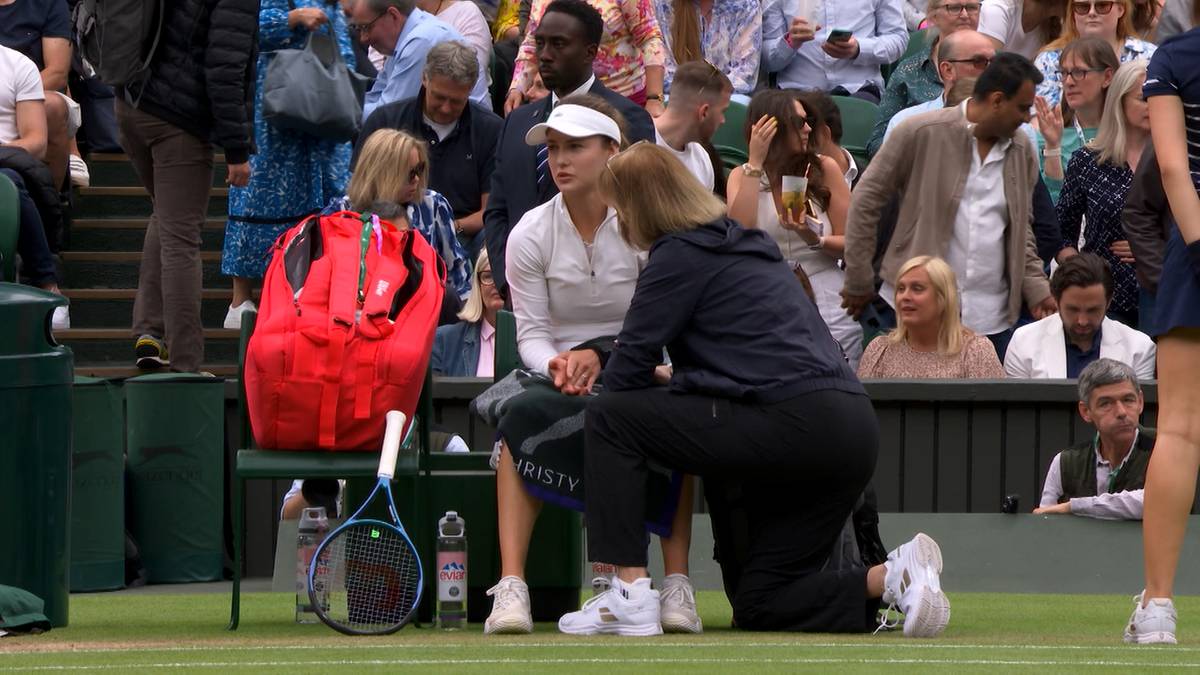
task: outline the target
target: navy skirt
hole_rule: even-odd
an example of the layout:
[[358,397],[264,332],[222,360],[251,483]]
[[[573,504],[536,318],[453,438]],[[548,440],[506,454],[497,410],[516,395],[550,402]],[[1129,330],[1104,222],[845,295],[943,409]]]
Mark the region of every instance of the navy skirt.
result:
[[1200,276],[1190,263],[1186,247],[1177,226],[1173,223],[1167,246],[1162,273],[1157,292],[1153,336],[1158,337],[1165,335],[1175,328],[1200,328]]

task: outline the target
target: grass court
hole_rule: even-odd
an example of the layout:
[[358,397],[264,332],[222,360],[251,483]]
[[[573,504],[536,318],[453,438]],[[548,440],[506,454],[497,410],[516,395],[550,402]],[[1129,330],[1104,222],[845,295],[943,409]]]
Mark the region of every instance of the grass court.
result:
[[630,672],[642,673],[751,672],[757,673],[932,672],[1139,672],[1151,670],[1200,669],[1200,598],[1178,598],[1181,644],[1171,647],[1122,645],[1120,633],[1132,607],[1131,595],[950,594],[953,615],[946,633],[937,640],[909,640],[898,633],[845,636],[745,632],[729,629],[730,609],[721,592],[700,592],[697,599],[706,630],[702,636],[666,635],[654,638],[580,637],[561,635],[553,624],[538,624],[533,635],[483,637],[481,625],[470,624],[467,630],[451,631],[409,625],[393,636],[359,638],[343,636],[322,625],[298,625],[293,622],[294,595],[276,593],[244,593],[240,630],[225,631],[229,595],[220,593],[164,594],[144,592],[71,596],[71,626],[41,635],[0,638],[0,672],[251,672],[322,673],[338,670],[353,672],[492,673],[520,672],[593,673]]

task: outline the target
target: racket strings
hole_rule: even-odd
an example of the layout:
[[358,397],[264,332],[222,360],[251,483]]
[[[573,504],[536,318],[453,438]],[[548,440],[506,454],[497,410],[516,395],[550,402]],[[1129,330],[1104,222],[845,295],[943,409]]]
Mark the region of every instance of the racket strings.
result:
[[319,603],[328,619],[356,632],[381,632],[403,625],[408,619],[417,602],[420,580],[418,561],[410,544],[395,529],[377,524],[363,523],[348,527],[326,545],[317,560],[316,575],[324,575],[325,598]]

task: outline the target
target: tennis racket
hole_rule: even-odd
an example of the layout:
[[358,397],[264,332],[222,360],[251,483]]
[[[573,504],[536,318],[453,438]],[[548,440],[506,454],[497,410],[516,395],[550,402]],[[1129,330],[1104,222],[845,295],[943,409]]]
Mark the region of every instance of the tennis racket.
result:
[[[376,635],[394,633],[410,621],[422,597],[423,571],[419,556],[398,517],[391,488],[391,484],[405,423],[405,415],[397,410],[386,414],[386,428],[375,487],[363,503],[346,522],[333,531],[319,544],[308,570],[308,590],[310,601],[321,621],[335,630],[352,635]],[[380,492],[385,496],[391,522],[360,516]]]

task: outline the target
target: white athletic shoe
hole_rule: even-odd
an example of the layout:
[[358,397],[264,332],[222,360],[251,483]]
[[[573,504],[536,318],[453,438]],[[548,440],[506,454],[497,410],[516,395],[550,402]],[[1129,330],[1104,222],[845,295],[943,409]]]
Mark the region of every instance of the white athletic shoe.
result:
[[517,576],[506,576],[485,593],[494,598],[492,611],[485,621],[484,634],[527,634],[533,631],[528,585]]
[[663,633],[660,618],[659,592],[653,589],[649,578],[642,578],[629,585],[614,576],[610,590],[587,600],[579,611],[568,613],[560,618],[558,625],[561,632],[576,635],[613,634],[625,636],[644,636],[659,635]]
[[690,633],[699,634],[703,632],[702,622],[696,610],[694,589],[687,575],[673,574],[664,579],[660,593],[660,621],[664,633]]
[[[943,632],[950,618],[950,604],[940,586],[940,574],[944,565],[940,548],[933,539],[919,532],[913,539],[891,552],[885,564],[885,585],[882,601],[889,605],[888,611],[898,608],[905,615],[903,630],[906,637],[936,637]],[[895,626],[886,623],[886,611],[880,628]]]
[[87,165],[83,158],[77,155],[69,155],[69,172],[72,185],[79,187],[88,187],[90,184],[90,173]]
[[1168,598],[1151,598],[1143,604],[1144,592],[1134,597],[1135,607],[1124,633],[1124,642],[1134,644],[1177,644],[1175,636],[1177,613],[1172,600]]
[[225,329],[239,330],[241,328],[242,316],[246,311],[256,311],[256,307],[252,301],[247,300],[235,307],[231,305],[224,320],[223,325]]

